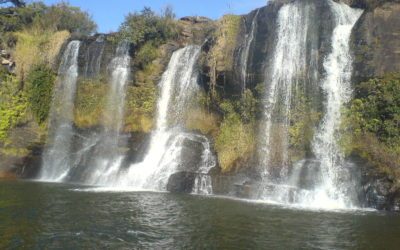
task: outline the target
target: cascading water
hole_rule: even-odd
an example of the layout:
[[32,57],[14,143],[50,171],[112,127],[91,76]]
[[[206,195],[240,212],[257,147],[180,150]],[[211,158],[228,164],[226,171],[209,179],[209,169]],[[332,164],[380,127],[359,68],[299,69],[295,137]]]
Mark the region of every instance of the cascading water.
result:
[[[352,194],[348,194],[352,184],[350,174],[345,165],[337,141],[340,136],[339,132],[341,107],[349,100],[351,93],[350,79],[352,70],[349,43],[352,28],[362,13],[361,10],[353,9],[346,5],[327,0],[329,6],[333,14],[334,29],[331,40],[332,51],[324,60],[325,77],[320,83],[322,89],[326,96],[326,100],[324,104],[324,116],[321,123],[314,136],[311,148],[316,158],[301,160],[290,167],[288,142],[291,111],[294,98],[293,93],[297,93],[300,84],[305,74],[312,75],[316,72],[306,72],[314,62],[307,62],[306,57],[310,54],[308,45],[310,21],[315,9],[309,7],[307,2],[299,1],[284,5],[278,13],[277,43],[273,57],[270,75],[267,79],[269,83],[265,107],[265,123],[263,145],[261,152],[261,166],[266,169],[262,171],[264,182],[261,193],[261,198],[284,203],[295,203],[303,206],[337,208],[343,208],[350,207]],[[314,175],[306,174],[312,168]],[[278,173],[275,168],[280,169]],[[312,82],[308,84],[316,84]]]
[[71,150],[71,145],[73,137],[73,125],[72,127],[74,103],[78,73],[78,56],[80,45],[80,41],[71,41],[68,45],[63,55],[58,73],[58,78],[54,93],[50,116],[50,128],[47,146],[43,155],[42,162],[42,167],[40,175],[40,179],[48,181],[61,181],[67,176],[71,166],[70,158]]
[[124,123],[124,113],[126,88],[130,75],[130,65],[131,59],[129,55],[129,43],[123,41],[117,48],[115,56],[109,65],[109,69],[111,73],[110,82],[110,87],[107,99],[107,104],[103,114],[103,128],[100,134],[95,136],[99,138],[92,156],[93,159],[87,167],[89,171],[84,183],[100,185],[107,185],[115,180],[120,169],[124,156],[119,150],[120,148],[125,146],[120,134]]
[[241,75],[243,90],[245,90],[247,86],[247,81],[248,75],[247,70],[248,72],[248,64],[250,53],[250,49],[253,43],[254,38],[256,33],[257,19],[260,10],[259,8],[254,16],[252,21],[250,33],[246,35],[245,44],[241,54]]
[[317,190],[318,194],[316,198],[315,202],[320,202],[329,199],[334,200],[337,205],[344,207],[348,207],[353,205],[349,197],[354,196],[348,192],[353,188],[350,182],[343,182],[342,179],[349,179],[343,155],[338,145],[338,138],[340,138],[340,134],[341,108],[350,100],[352,93],[351,85],[352,65],[352,59],[350,55],[350,39],[352,28],[363,12],[357,9],[353,9],[342,3],[337,3],[330,1],[331,8],[334,14],[336,26],[333,32],[332,39],[332,52],[326,59],[324,63],[324,68],[326,72],[326,76],[322,83],[322,87],[326,95],[325,114],[315,136],[312,148],[317,160],[320,164],[323,185]]
[[101,64],[105,48],[106,43],[104,35],[99,35],[88,47],[84,56],[84,60],[85,64],[84,65],[82,74],[86,77],[98,77],[100,72]]
[[[177,171],[183,165],[182,161],[184,144],[190,142],[198,142],[205,147],[202,157],[204,157],[203,164],[199,171],[203,175],[207,173],[209,169],[215,165],[215,160],[210,160],[209,156],[210,148],[207,138],[200,136],[184,132],[182,127],[184,122],[184,118],[185,112],[195,94],[199,89],[197,82],[198,75],[196,69],[196,64],[200,51],[200,47],[191,45],[174,52],[167,69],[163,75],[160,84],[160,95],[157,107],[157,112],[156,127],[152,134],[148,151],[143,161],[139,163],[132,165],[127,172],[114,184],[117,186],[126,186],[139,189],[162,190],[166,189],[168,178]],[[200,184],[196,187],[199,193],[210,193],[209,186]],[[196,183],[205,182],[203,178],[199,178]]]
[[197,194],[208,195],[213,193],[212,186],[212,181],[209,175],[209,171],[216,165],[216,160],[212,152],[210,143],[207,137],[200,135],[191,135],[198,138],[198,141],[200,141],[203,147],[203,152],[201,158],[200,166],[198,170],[198,174],[196,176],[192,193]]
[[[309,24],[309,15],[305,14],[309,7],[303,3],[296,2],[282,7],[278,14],[277,27],[277,43],[274,52],[271,69],[269,71],[270,76],[267,80],[269,84],[266,97],[264,111],[265,126],[263,132],[261,151],[261,165],[264,171],[263,176],[269,178],[274,167],[278,166],[281,170],[280,176],[286,176],[288,172],[288,130],[290,119],[290,112],[292,96],[292,90],[297,87],[300,75],[306,68],[307,29]],[[275,155],[275,160],[270,156]],[[277,135],[281,136],[278,139]]]

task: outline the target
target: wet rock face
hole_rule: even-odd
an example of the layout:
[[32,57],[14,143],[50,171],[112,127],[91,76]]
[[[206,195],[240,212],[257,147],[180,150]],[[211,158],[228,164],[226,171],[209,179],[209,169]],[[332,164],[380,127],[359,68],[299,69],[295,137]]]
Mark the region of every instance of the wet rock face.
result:
[[183,145],[181,156],[181,163],[183,163],[179,166],[181,171],[186,171],[197,172],[200,167],[200,165],[202,161],[202,154],[204,149],[202,144],[201,143],[201,142],[195,140],[191,140],[187,138],[187,139],[184,140]]
[[179,172],[174,174],[173,174],[169,177],[167,186],[167,190],[170,192],[177,193],[191,193],[193,189],[195,180],[196,178],[196,173],[190,172]]
[[97,35],[80,39],[81,40],[81,44],[79,52],[78,59],[79,76],[87,78],[99,77],[103,75],[107,76],[108,66],[113,58],[115,54],[116,46],[107,40],[107,35],[101,34]]
[[378,173],[372,169],[368,169],[363,173],[362,180],[363,184],[362,188],[364,204],[362,204],[366,207],[371,207],[380,210],[396,211],[400,211],[400,190],[397,188],[395,188],[395,180],[389,176],[384,175],[386,174]]
[[400,211],[400,188],[394,176],[389,175],[381,170],[373,166],[359,156],[357,155],[352,155],[350,158],[353,163],[355,163],[359,170],[359,174],[360,186],[358,193],[358,198],[361,207],[374,208],[379,210],[396,211]]
[[387,73],[396,72],[400,72],[400,33],[399,29],[400,25],[400,3],[390,2],[382,5],[374,9],[364,13],[354,28],[352,36],[352,45],[354,56],[354,82],[356,83],[374,77],[382,76]]
[[[256,28],[253,41],[250,46],[247,64],[247,80],[246,87],[254,91],[257,85],[270,82],[269,66],[273,63],[274,55],[274,50],[277,42],[278,18],[279,10],[286,4],[294,1],[271,1],[267,6],[254,11],[243,17],[241,25],[237,44],[234,56],[235,60],[234,67],[232,72],[223,72],[217,80],[217,85],[222,86],[227,97],[240,95],[244,87],[241,75],[242,59],[241,53],[245,50],[246,39],[251,31],[254,17]],[[310,13],[309,18],[307,38],[309,42],[306,55],[308,64],[307,71],[304,75],[299,77],[307,92],[311,97],[322,96],[320,88],[315,84],[307,84],[313,82],[317,82],[324,74],[323,62],[325,57],[331,52],[331,37],[334,26],[334,18],[330,7],[328,1],[323,1],[301,0],[302,11]]]

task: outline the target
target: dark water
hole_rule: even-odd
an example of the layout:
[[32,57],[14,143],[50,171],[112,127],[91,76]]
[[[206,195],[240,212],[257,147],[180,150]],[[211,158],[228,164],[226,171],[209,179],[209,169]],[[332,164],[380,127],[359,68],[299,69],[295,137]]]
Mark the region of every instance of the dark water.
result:
[[78,192],[74,186],[24,182],[0,182],[0,249],[24,248],[29,249],[201,249],[400,249],[400,215],[374,212],[354,212],[348,213],[304,211],[290,209],[264,204],[259,204],[225,199],[161,193],[109,192]]

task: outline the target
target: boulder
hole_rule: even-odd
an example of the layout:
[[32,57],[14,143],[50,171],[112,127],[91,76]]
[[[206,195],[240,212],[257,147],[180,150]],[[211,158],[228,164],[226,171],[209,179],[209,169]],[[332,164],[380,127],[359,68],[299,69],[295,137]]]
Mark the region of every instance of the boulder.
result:
[[173,174],[169,177],[167,186],[167,190],[170,192],[175,193],[191,193],[193,189],[195,180],[196,178],[196,173],[190,172],[179,172],[174,174]]

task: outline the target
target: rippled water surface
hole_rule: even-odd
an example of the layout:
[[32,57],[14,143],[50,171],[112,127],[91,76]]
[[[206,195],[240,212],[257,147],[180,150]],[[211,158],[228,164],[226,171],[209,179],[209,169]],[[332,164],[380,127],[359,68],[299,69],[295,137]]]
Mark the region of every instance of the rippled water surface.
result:
[[227,199],[163,193],[133,192],[89,192],[86,187],[26,182],[0,182],[0,249],[16,248],[37,249],[86,249],[90,248],[127,249],[263,249],[400,249],[400,216],[395,214],[372,212],[332,212],[296,210],[267,204],[246,202]]

